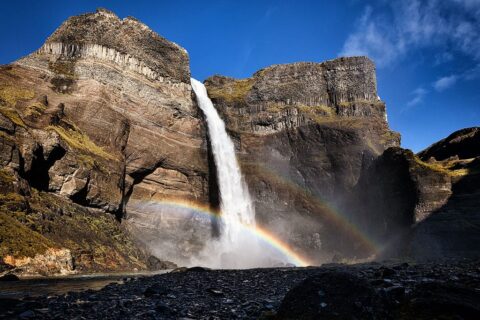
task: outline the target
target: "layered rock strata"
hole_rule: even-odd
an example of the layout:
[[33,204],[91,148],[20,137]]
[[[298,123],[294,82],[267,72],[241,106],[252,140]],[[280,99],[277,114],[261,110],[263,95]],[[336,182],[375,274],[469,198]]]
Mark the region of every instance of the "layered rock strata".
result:
[[373,62],[364,57],[338,59],[321,63],[298,63],[272,66],[258,71],[250,78],[238,80],[220,76],[211,77],[205,81],[209,95],[226,122],[229,131],[236,141],[240,161],[253,197],[258,221],[281,236],[287,242],[322,261],[330,259],[339,252],[344,255],[370,250],[366,244],[349,230],[347,213],[340,210],[346,196],[357,182],[365,162],[382,153],[387,147],[399,145],[400,136],[389,129],[386,119],[385,103],[377,96],[375,69]]
[[[0,72],[0,138],[2,174],[6,182],[13,185],[11,193],[24,195],[28,204],[33,188],[43,193],[52,193],[90,210],[98,210],[114,214],[119,218],[126,218],[126,227],[140,235],[158,233],[158,224],[152,216],[159,210],[146,207],[145,203],[182,200],[203,203],[208,203],[208,167],[205,127],[192,97],[188,54],[183,48],[163,38],[133,18],[121,19],[111,12],[101,9],[96,12],[69,18],[51,35],[40,49],[10,65],[2,66]],[[12,214],[12,209],[1,213],[8,219],[15,219],[24,226],[25,222]],[[31,237],[49,235],[27,225]],[[33,209],[28,207],[18,209],[28,215]],[[76,260],[81,261],[73,249],[64,243],[66,249],[71,249]],[[177,226],[182,223],[173,216],[171,224]],[[8,197],[9,187],[1,191]],[[16,248],[5,248],[10,252]]]

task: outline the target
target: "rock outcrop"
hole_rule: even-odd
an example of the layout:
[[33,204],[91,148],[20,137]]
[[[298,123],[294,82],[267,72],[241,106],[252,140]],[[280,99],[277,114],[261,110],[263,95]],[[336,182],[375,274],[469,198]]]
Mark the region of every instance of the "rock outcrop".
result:
[[[104,220],[89,211],[109,213],[126,220],[125,227],[139,235],[157,232],[158,223],[152,224],[153,211],[144,203],[178,200],[208,204],[208,169],[206,133],[202,119],[192,97],[188,54],[183,48],[163,38],[133,18],[121,19],[111,12],[101,9],[96,12],[69,18],[51,35],[40,49],[30,55],[0,69],[0,158],[2,185],[2,204],[8,206],[9,197],[22,197],[25,205],[13,210],[7,208],[1,212],[2,218],[14,223],[33,239],[44,236],[51,240],[50,233],[28,224],[29,216],[37,212],[31,203],[34,194],[51,199],[50,194],[58,195],[58,199],[76,204],[81,212],[92,217],[90,230],[96,230],[97,219]],[[83,261],[83,257],[91,255],[97,260],[97,254],[83,245],[75,249],[64,241],[65,249],[71,249],[76,261]],[[2,241],[2,254],[16,254],[15,247],[4,248]],[[51,218],[66,222],[61,215],[46,212]],[[118,228],[111,214],[110,228]],[[26,218],[20,218],[14,211],[22,212]],[[118,269],[122,266],[121,258],[117,257]],[[104,269],[117,269],[112,263]],[[171,226],[179,223],[173,216]],[[84,238],[86,244],[96,240]],[[108,230],[98,230],[102,235]],[[62,212],[67,216],[74,213]]]
[[389,129],[386,120],[385,103],[377,96],[375,69],[373,62],[364,57],[338,59],[321,63],[298,63],[272,66],[257,72],[250,78],[239,80],[218,76],[211,77],[205,81],[209,95],[226,122],[229,131],[236,141],[241,165],[254,200],[258,222],[281,236],[289,243],[321,261],[332,258],[337,252],[346,255],[361,251],[370,252],[369,245],[349,228],[346,212],[340,212],[344,199],[356,184],[365,163],[383,152],[386,148],[399,145],[400,136]]
[[453,133],[448,137],[434,144],[417,155],[408,150],[397,148],[388,149],[364,170],[353,194],[354,199],[349,205],[354,221],[358,224],[378,243],[383,243],[383,257],[407,257],[416,259],[477,258],[480,253],[475,245],[480,239],[480,221],[478,213],[480,206],[480,149],[475,147],[480,143],[479,128],[466,128]]

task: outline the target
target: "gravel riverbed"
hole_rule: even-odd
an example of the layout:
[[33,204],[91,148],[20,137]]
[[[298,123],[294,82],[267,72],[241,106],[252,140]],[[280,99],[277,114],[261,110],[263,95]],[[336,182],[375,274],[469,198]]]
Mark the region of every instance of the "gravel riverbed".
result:
[[449,261],[451,262],[415,264],[400,262],[370,263],[353,265],[332,264],[319,267],[234,270],[210,270],[198,267],[188,269],[182,268],[169,273],[159,275],[123,278],[121,283],[110,284],[99,290],[89,290],[56,295],[30,297],[26,290],[24,298],[0,298],[0,319],[203,319],[317,319],[407,319],[413,316],[418,319],[480,319],[480,261]]

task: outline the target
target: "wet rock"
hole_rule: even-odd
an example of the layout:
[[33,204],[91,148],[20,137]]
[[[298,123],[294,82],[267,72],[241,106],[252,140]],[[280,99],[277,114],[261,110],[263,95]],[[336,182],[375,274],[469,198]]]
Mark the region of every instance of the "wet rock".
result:
[[22,319],[31,319],[35,317],[35,313],[31,310],[26,310],[28,311],[25,311],[19,314],[19,318]]
[[146,297],[159,296],[163,296],[167,295],[171,293],[171,290],[160,284],[155,284],[153,285],[148,287],[144,292],[144,296]]

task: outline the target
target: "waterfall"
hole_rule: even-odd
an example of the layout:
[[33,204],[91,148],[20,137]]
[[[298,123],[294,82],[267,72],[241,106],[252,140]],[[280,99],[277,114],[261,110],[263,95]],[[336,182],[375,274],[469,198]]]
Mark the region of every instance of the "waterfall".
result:
[[[247,186],[244,180],[236,157],[234,144],[226,132],[225,125],[207,94],[205,86],[200,82],[192,78],[191,83],[201,109],[206,117],[212,150],[217,170],[218,182],[220,194],[220,208],[221,212],[220,227],[220,239],[214,243],[215,249],[207,247],[205,255],[213,255],[217,257],[217,263],[212,264],[217,267],[239,267],[254,266],[259,263],[254,255],[259,252],[257,240],[244,233],[246,228],[251,228],[255,226],[255,213]],[[215,261],[214,257],[206,257]]]

